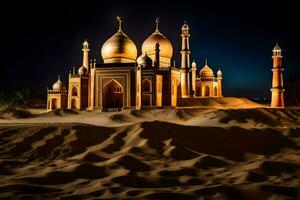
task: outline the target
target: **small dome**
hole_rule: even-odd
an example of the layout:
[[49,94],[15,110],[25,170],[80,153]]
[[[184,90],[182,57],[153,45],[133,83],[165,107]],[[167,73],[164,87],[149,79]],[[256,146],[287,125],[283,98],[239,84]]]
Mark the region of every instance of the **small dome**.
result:
[[222,76],[222,73],[220,69],[219,69],[217,73],[218,76]]
[[196,62],[193,60],[192,64],[192,68],[196,68],[197,66]]
[[143,54],[141,58],[141,55],[138,59],[138,64],[142,66],[143,67],[152,67],[152,60],[146,53],[143,57]]
[[78,74],[81,75],[86,75],[88,71],[88,69],[86,67],[82,66],[78,69]]
[[273,49],[274,51],[279,50],[281,51],[281,49],[278,44],[277,42],[276,45]]
[[52,89],[55,90],[65,90],[66,88],[63,82],[61,82],[59,75],[58,77],[58,81],[53,84]]
[[136,61],[137,55],[137,48],[133,41],[122,31],[121,26],[121,21],[118,17],[119,21],[119,30],[103,44],[101,51],[101,54],[104,61],[104,63],[132,63]]

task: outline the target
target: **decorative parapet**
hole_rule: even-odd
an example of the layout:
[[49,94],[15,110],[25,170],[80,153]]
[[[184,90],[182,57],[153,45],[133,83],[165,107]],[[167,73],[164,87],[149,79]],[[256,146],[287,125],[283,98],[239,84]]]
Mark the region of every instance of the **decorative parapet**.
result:
[[47,93],[50,94],[57,94],[68,95],[68,90],[49,90],[48,88]]

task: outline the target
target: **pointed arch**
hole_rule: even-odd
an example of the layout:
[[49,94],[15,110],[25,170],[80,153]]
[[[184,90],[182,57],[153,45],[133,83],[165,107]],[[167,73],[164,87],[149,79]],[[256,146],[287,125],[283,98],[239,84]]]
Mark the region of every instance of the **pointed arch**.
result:
[[218,90],[216,85],[214,88],[214,96],[217,97],[218,95]]
[[122,108],[123,106],[123,88],[121,84],[117,81],[114,79],[112,79],[103,86],[103,95],[102,93],[103,99],[102,98],[103,107],[106,108]]
[[51,103],[53,104],[51,106],[53,110],[56,109],[57,109],[57,99],[56,98],[52,98],[51,102],[52,101]]
[[149,78],[144,78],[142,82],[142,92],[151,92],[152,86],[151,88],[152,83],[151,85],[151,80],[147,79]]
[[202,86],[202,87],[201,94],[202,92],[201,96],[204,97],[209,97],[210,95],[210,87],[206,85],[207,86]]
[[77,87],[73,87],[72,90],[72,96],[78,96],[78,91]]

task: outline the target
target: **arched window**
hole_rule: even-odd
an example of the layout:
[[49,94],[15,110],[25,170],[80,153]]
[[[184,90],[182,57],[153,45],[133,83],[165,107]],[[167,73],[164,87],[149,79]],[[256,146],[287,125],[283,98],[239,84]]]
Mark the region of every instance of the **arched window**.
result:
[[218,96],[217,89],[217,87],[214,87],[214,96]]
[[72,96],[78,96],[78,92],[77,87],[73,87],[72,92]]
[[145,78],[142,82],[142,91],[147,92],[151,92],[151,81],[147,78]]
[[209,86],[205,86],[205,95],[206,97],[210,96],[210,90]]

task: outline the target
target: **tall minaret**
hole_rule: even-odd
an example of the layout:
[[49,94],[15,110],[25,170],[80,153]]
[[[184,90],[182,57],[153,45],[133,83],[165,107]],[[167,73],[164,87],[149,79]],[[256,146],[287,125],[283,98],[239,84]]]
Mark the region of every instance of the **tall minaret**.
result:
[[195,97],[196,93],[196,76],[197,66],[195,61],[193,59],[191,71],[192,71],[192,88],[193,94]]
[[273,63],[273,69],[272,67],[273,75],[272,84],[271,93],[272,91],[271,107],[276,108],[283,108],[284,106],[284,98],[283,91],[284,93],[283,82],[283,71],[284,69],[282,65],[282,58],[283,58],[281,49],[278,45],[278,42],[275,47],[273,49],[273,57],[272,55]]
[[222,72],[220,68],[217,73],[217,78],[218,90],[216,91],[218,91],[217,95],[218,97],[222,97],[223,96],[222,91]]
[[83,44],[83,49],[82,47],[83,55],[83,65],[87,70],[89,66],[89,53],[90,49],[89,48],[89,44],[87,40],[85,40]]
[[181,67],[180,71],[181,77],[181,92],[182,98],[186,98],[190,97],[190,80],[189,76],[190,70],[190,52],[191,54],[189,47],[189,36],[190,36],[189,32],[189,28],[187,24],[185,22],[181,29],[182,31],[181,38],[182,36],[182,41],[181,60]]

